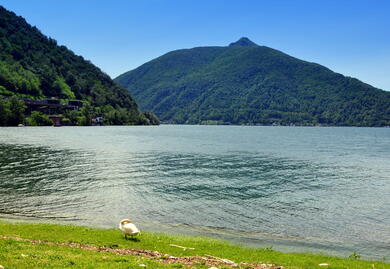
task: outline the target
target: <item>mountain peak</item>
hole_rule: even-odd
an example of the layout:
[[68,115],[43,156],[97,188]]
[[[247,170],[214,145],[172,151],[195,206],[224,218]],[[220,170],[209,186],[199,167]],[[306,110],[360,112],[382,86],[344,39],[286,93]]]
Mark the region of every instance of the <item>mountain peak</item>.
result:
[[243,37],[241,38],[237,41],[229,44],[229,47],[234,46],[251,47],[259,46],[256,43],[252,42],[249,38],[245,37]]

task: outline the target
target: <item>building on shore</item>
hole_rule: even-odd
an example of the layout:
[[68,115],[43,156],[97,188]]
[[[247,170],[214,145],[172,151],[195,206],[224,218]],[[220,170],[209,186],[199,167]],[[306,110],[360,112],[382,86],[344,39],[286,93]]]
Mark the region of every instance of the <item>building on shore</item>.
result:
[[53,126],[61,126],[61,121],[63,117],[62,113],[67,110],[79,110],[83,106],[83,102],[79,100],[71,100],[66,104],[61,103],[61,100],[52,98],[52,99],[35,100],[31,99],[23,99],[26,107],[26,110],[29,114],[33,111],[38,111],[45,114],[49,116],[49,117],[53,122]]

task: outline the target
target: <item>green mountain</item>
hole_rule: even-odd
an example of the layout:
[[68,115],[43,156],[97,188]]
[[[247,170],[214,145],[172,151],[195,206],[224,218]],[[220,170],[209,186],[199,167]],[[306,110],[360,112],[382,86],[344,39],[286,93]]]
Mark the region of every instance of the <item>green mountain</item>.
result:
[[[69,100],[82,100],[85,105],[82,111],[69,113],[65,116],[66,120],[72,124],[91,124],[91,118],[97,115],[104,116],[105,124],[149,124],[156,119],[147,119],[152,115],[148,113],[144,114],[139,112],[135,101],[127,91],[113,82],[111,78],[90,62],[75,54],[64,46],[59,46],[55,40],[44,35],[35,27],[31,26],[22,18],[0,6],[0,115],[0,125],[16,125],[25,119],[24,111],[22,99],[43,99],[52,98],[61,99],[62,104]],[[21,112],[13,111],[15,104],[20,104]],[[19,116],[14,115],[18,112]]]
[[373,87],[354,78],[346,77],[318,64],[303,61],[271,48],[257,45],[247,38],[242,38],[226,47],[199,47],[172,51],[116,78],[116,82],[129,90],[143,109],[151,110],[164,122],[196,124],[202,123],[233,124],[278,124],[354,126],[390,126],[390,93]]

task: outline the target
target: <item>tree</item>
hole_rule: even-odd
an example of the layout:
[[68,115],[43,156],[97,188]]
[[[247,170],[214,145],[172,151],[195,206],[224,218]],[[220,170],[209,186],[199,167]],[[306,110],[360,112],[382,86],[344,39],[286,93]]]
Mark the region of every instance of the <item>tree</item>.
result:
[[74,94],[69,86],[69,85],[66,84],[65,80],[61,77],[57,77],[57,79],[53,82],[53,86],[52,86],[55,91],[59,95],[64,98],[73,99],[75,98],[75,94]]
[[81,116],[79,119],[79,125],[88,126],[90,126],[92,123],[92,119],[94,115],[94,110],[92,106],[87,102],[86,101],[81,109]]
[[149,122],[149,124],[154,125],[159,125],[160,123],[159,119],[157,117],[153,112],[147,111],[148,112],[144,112],[143,114],[145,117]]
[[69,125],[78,125],[78,120],[81,115],[81,112],[76,110],[66,110],[64,114],[65,118],[67,119],[66,122]]
[[22,123],[24,118],[25,105],[23,100],[21,100],[15,96],[13,96],[8,99],[9,104],[9,109],[10,111],[8,119],[7,125],[13,126],[17,126],[17,125]]
[[31,116],[26,118],[25,121],[26,125],[33,126],[49,126],[53,125],[53,123],[49,116],[38,111],[33,111],[31,114]]
[[10,112],[9,104],[5,98],[2,98],[0,95],[0,125],[2,126],[6,126],[8,123],[8,119],[10,115],[11,111]]

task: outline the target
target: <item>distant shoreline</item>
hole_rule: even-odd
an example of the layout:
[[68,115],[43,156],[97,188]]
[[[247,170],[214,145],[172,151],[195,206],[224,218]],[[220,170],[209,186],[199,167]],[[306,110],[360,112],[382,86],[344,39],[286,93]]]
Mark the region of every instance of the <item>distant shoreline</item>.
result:
[[[171,125],[180,126],[222,126],[245,127],[297,127],[320,128],[382,128],[390,128],[390,126],[356,126],[324,125],[271,125],[249,124],[189,124],[167,123],[163,123],[163,122],[159,124],[167,126]],[[56,126],[32,126],[24,125],[22,126],[0,126],[0,128],[17,128],[26,127],[33,128],[64,127],[98,127],[96,128],[105,127],[154,127],[160,125],[109,125],[93,126],[95,125],[87,126],[68,125]]]
[[161,122],[160,125],[179,125],[198,126],[238,126],[257,127],[353,127],[372,128],[390,128],[390,126],[359,126],[339,125],[272,125],[252,124],[185,124],[173,123]]

